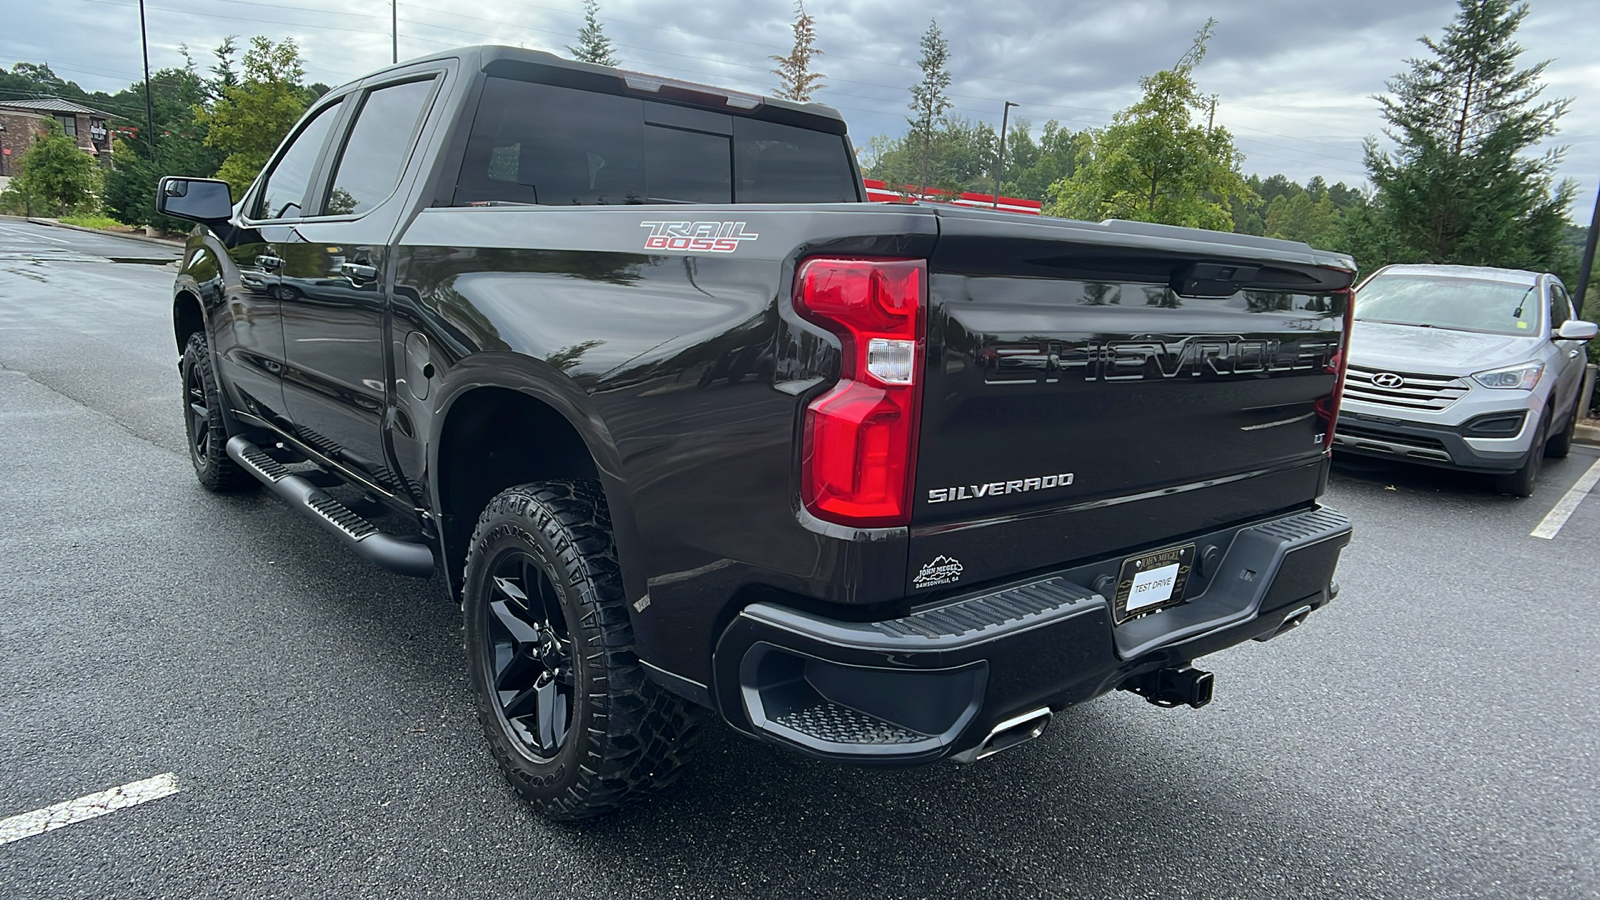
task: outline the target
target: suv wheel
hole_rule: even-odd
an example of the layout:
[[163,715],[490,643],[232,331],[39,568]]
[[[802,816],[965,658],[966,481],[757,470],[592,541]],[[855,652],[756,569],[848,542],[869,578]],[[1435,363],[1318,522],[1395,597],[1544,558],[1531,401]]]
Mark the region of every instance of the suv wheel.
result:
[[230,458],[224,449],[229,436],[221,410],[221,398],[212,369],[207,340],[203,332],[197,332],[188,339],[180,364],[180,372],[183,395],[185,428],[190,457],[199,481],[208,490],[220,493],[241,491],[259,486],[259,482]]
[[466,561],[463,598],[466,649],[478,713],[495,757],[514,787],[542,814],[554,820],[576,820],[610,812],[640,794],[674,780],[698,732],[699,718],[686,702],[648,680],[636,655],[609,520],[600,486],[592,481],[546,481],[511,488],[493,497],[477,523]]
[[1541,416],[1537,424],[1535,438],[1521,467],[1516,471],[1496,476],[1496,489],[1500,492],[1523,498],[1530,497],[1534,492],[1544,459],[1549,425],[1548,416]]
[[1553,436],[1546,445],[1545,455],[1551,458],[1562,459],[1568,456],[1572,447],[1581,404],[1575,397],[1573,410],[1562,431]]

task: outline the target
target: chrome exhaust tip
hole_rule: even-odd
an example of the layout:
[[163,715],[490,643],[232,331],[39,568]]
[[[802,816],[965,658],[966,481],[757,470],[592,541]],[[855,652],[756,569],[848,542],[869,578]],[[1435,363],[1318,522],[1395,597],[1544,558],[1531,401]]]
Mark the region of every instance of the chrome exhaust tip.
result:
[[1005,720],[995,725],[988,735],[977,746],[953,755],[951,759],[960,763],[971,763],[988,757],[1039,737],[1045,730],[1052,718],[1052,711],[1047,707],[1042,707]]

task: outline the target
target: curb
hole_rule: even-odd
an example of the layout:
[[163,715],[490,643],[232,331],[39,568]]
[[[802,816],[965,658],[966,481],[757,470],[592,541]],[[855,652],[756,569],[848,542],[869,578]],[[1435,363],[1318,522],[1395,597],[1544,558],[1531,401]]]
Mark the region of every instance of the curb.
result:
[[1600,427],[1580,423],[1575,426],[1574,441],[1581,444],[1600,447]]
[[98,235],[129,239],[180,250],[185,246],[185,241],[163,238],[155,238],[149,236],[104,230],[68,224],[52,219],[30,217],[25,220],[30,223],[44,226],[61,228]]

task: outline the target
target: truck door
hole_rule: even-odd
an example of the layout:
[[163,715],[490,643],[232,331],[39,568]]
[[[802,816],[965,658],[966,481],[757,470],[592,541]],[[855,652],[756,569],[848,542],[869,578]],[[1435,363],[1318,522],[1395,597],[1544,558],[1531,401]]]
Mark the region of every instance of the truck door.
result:
[[334,102],[312,115],[285,148],[247,206],[241,225],[227,249],[234,267],[227,288],[224,315],[215,338],[217,356],[224,371],[223,382],[235,391],[234,403],[247,411],[269,421],[281,420],[284,409],[281,379],[284,360],[284,337],[279,312],[282,260],[276,248],[293,230],[295,221],[301,218],[303,204],[322,150],[338,117],[340,102]]
[[404,197],[390,203],[410,155],[419,125],[433,92],[436,77],[431,74],[371,88],[352,101],[359,103],[344,141],[329,157],[329,178],[314,213],[272,246],[283,262],[279,290],[285,341],[284,400],[297,437],[304,443],[394,493],[402,487],[385,462],[381,425],[388,399],[384,352],[385,276],[389,262],[388,247]]

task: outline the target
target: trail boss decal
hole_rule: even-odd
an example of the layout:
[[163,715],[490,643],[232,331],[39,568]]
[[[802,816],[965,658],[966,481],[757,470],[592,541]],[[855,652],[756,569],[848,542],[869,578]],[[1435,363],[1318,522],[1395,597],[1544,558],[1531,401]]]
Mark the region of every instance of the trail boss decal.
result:
[[922,567],[918,574],[913,580],[914,590],[954,583],[959,580],[964,570],[962,564],[957,560],[940,555]]
[[1014,493],[1060,488],[1072,485],[1074,478],[1074,473],[1065,473],[1024,479],[929,489],[928,500],[929,504],[985,498]]
[[741,242],[758,240],[759,234],[744,232],[745,222],[687,221],[646,221],[639,224],[652,230],[645,242],[645,248],[651,250],[669,250],[702,253],[734,253]]

